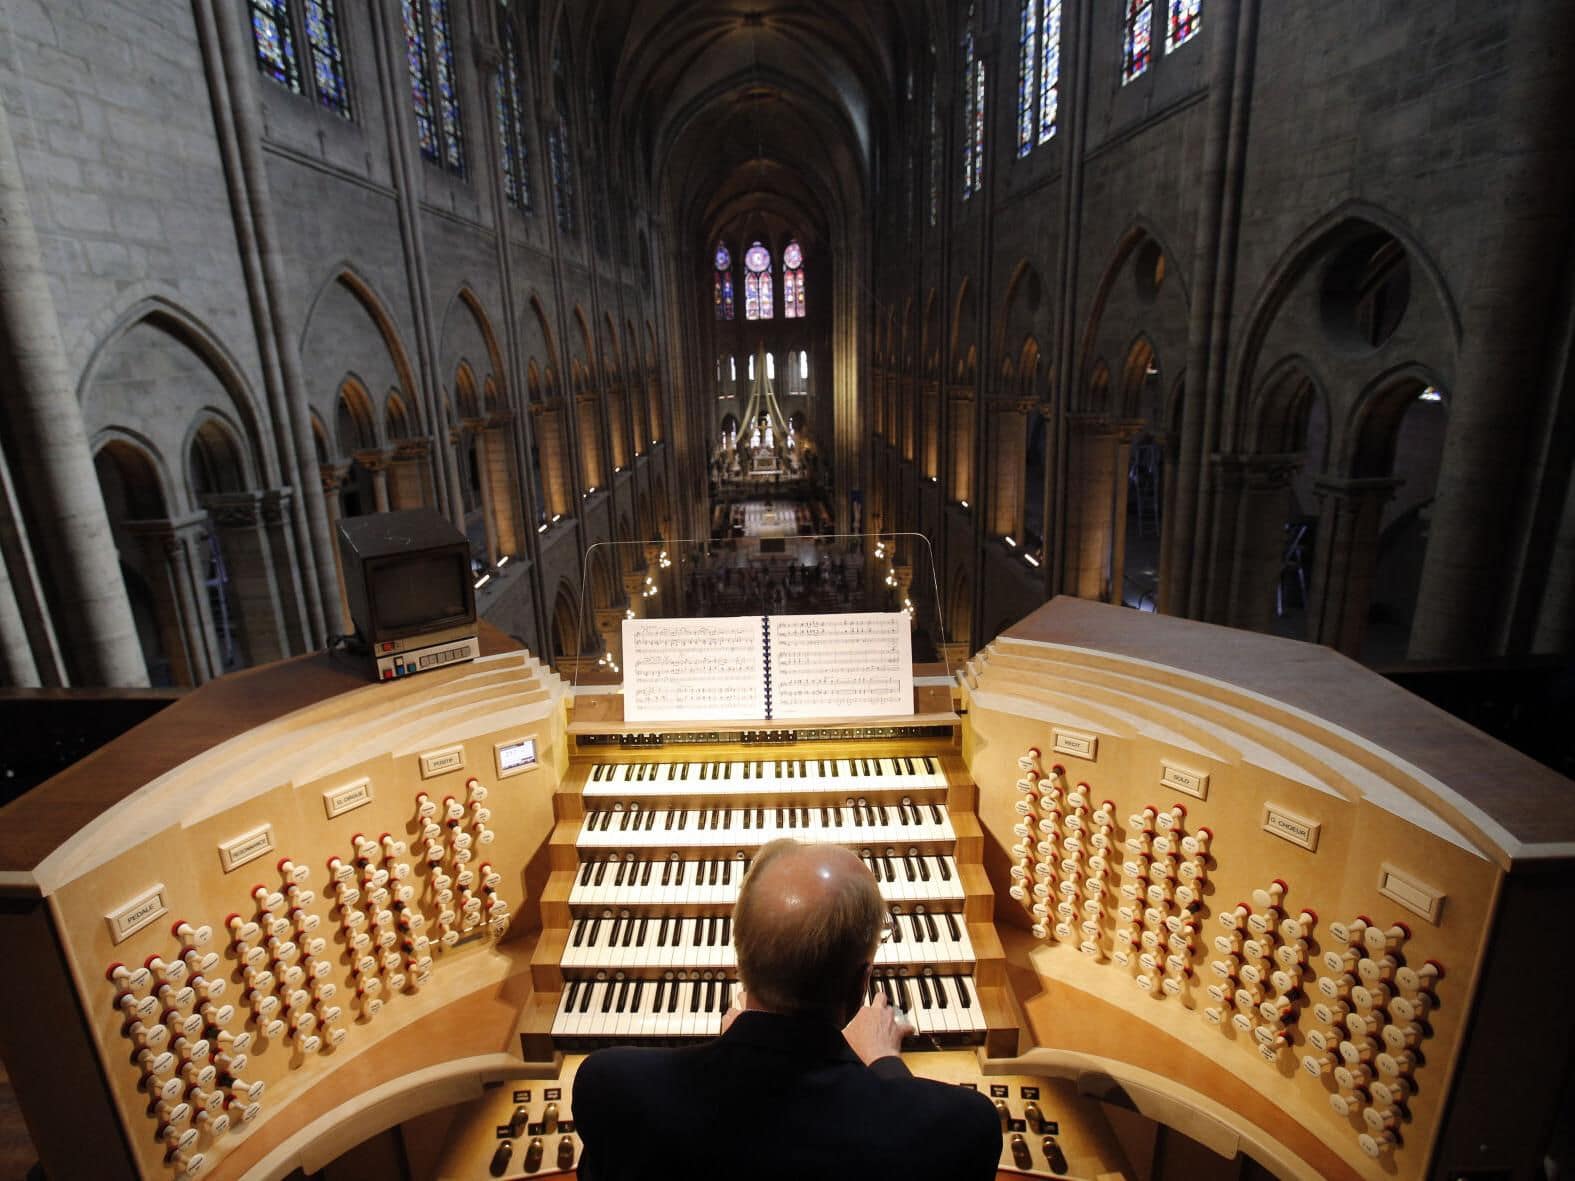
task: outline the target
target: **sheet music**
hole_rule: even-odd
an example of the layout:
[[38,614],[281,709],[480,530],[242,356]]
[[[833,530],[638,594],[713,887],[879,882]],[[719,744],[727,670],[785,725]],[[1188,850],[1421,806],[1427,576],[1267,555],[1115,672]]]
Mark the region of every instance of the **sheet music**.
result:
[[622,626],[625,721],[758,720],[766,717],[766,674],[762,617],[754,616],[707,619],[625,619]]
[[905,612],[774,616],[769,619],[772,718],[849,717],[913,714],[914,706],[910,622]]

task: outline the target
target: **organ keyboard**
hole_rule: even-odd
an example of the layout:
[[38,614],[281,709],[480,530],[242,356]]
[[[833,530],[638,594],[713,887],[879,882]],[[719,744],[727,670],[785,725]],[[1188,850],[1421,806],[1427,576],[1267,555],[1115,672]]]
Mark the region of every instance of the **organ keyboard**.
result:
[[[682,757],[666,757],[667,746],[615,761],[604,757],[603,741],[621,731],[579,716],[569,730],[593,757],[559,794],[554,873],[543,899],[543,934],[534,963],[537,987],[558,997],[549,1025],[541,1003],[536,1017],[546,1026],[526,1041],[544,1052],[549,1044],[576,1049],[625,1041],[674,1041],[715,1036],[737,983],[729,912],[755,850],[778,837],[847,845],[870,865],[892,914],[890,936],[877,952],[875,989],[912,1014],[918,1045],[981,1043],[995,1027],[998,1039],[1015,1039],[1015,1023],[999,989],[999,944],[988,922],[993,899],[982,885],[966,769],[955,765],[956,717],[931,720],[934,749],[893,749],[883,728],[846,727],[836,742],[775,732],[777,748],[757,759],[696,747],[694,732],[684,735]],[[959,862],[972,858],[972,891]],[[967,808],[960,833],[952,808]]]
[[[1535,1175],[1557,1123],[1575,1016],[1558,998],[1575,960],[1557,918],[1575,912],[1575,818],[1567,782],[1337,657],[1312,647],[1058,599],[976,654],[953,684],[921,684],[914,718],[630,728],[614,694],[574,694],[547,668],[491,638],[482,661],[383,686],[325,654],[218,679],[0,813],[0,919],[8,960],[0,979],[0,1051],[50,1177],[270,1177],[319,1169],[366,1137],[506,1079],[528,1116],[490,1118],[519,1142],[505,1157],[539,1175],[573,1167],[577,1146],[555,1113],[582,1048],[709,1037],[734,994],[729,912],[752,854],[774,835],[842,842],[867,861],[896,920],[872,985],[915,1016],[912,1069],[999,1091],[1005,1168],[1086,1175],[1120,1167],[1109,1128],[1097,1152],[1043,1124],[1051,1095],[1068,1112],[1108,1094],[1226,1156],[1245,1151],[1279,1177],[1377,1181]],[[477,1153],[422,1145],[419,1121],[403,1125],[411,1162],[469,1160]]]

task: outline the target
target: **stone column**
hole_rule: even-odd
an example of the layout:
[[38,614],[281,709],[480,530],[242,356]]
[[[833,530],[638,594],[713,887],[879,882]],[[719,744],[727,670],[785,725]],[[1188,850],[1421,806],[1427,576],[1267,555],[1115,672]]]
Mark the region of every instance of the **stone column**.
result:
[[249,663],[258,664],[274,661],[291,654],[267,517],[281,518],[276,500],[271,514],[264,512],[265,501],[279,493],[262,491],[204,496],[203,503],[220,542],[228,573],[234,611]]
[[38,670],[29,645],[26,629],[6,562],[0,554],[0,685],[11,687],[40,687],[40,680]]
[[526,540],[521,523],[521,484],[517,477],[510,440],[513,414],[502,413],[490,417],[484,425],[485,465],[482,474],[483,487],[488,490],[491,498],[489,507],[493,538],[498,556],[507,555],[520,559],[526,552]]
[[269,564],[276,592],[282,603],[294,603],[295,610],[283,612],[283,627],[278,636],[282,657],[312,651],[314,647],[305,623],[308,618],[305,603],[307,591],[302,579],[301,562],[297,555],[296,534],[292,526],[296,510],[293,504],[294,494],[290,488],[264,490],[260,495],[259,508],[260,524],[270,557]]
[[[1218,554],[1229,562],[1227,594],[1212,597],[1208,620],[1261,632],[1271,630],[1287,539],[1286,528],[1290,508],[1289,487],[1303,460],[1298,453],[1242,456],[1215,456],[1216,506],[1221,518],[1213,532]],[[1210,582],[1224,585],[1224,578]]]
[[621,637],[622,622],[627,618],[626,608],[620,607],[595,608],[595,621],[597,630],[601,637],[605,653],[621,666],[622,662]]
[[340,617],[345,623],[347,632],[354,630],[354,622],[349,611],[342,560],[338,542],[338,525],[341,518],[340,490],[344,479],[348,472],[348,466],[319,465],[320,485],[325,506],[329,538],[333,538],[333,552]]
[[[492,454],[502,450],[495,441],[488,437],[485,420],[468,418],[463,424],[463,431],[468,431],[474,441],[474,473],[479,489],[479,508],[482,513],[487,566],[494,567],[501,552],[496,525],[496,489],[490,473],[493,463],[504,456]],[[456,432],[456,444],[463,439],[463,433]]]
[[1079,597],[1119,603],[1124,566],[1124,546],[1130,440],[1144,427],[1140,422],[1118,421],[1090,415],[1071,415],[1069,421],[1066,535],[1062,591]]
[[390,510],[387,469],[389,462],[388,453],[378,450],[361,450],[353,453],[353,460],[371,474],[374,497],[374,512],[386,512]]
[[562,401],[551,405],[538,403],[532,406],[532,412],[537,420],[535,433],[546,502],[545,508],[548,516],[572,514],[572,487],[568,478],[569,466],[564,440]]
[[400,440],[395,444],[385,477],[389,506],[395,510],[403,510],[429,506],[433,503],[430,456],[430,440],[424,438]]
[[178,520],[127,521],[127,531],[138,538],[143,547],[156,620],[176,685],[199,686],[223,671],[216,648],[207,603],[205,547],[201,554],[192,552],[196,542],[205,546],[207,521],[206,513]]
[[4,104],[0,102],[0,382],[5,388],[0,414],[15,491],[50,592],[49,606],[70,682],[77,685],[147,686],[148,677],[74,386]]
[[1315,480],[1314,493],[1321,506],[1308,614],[1309,640],[1334,647],[1351,658],[1358,658],[1369,608],[1383,507],[1402,481],[1392,477],[1340,478],[1325,476]]

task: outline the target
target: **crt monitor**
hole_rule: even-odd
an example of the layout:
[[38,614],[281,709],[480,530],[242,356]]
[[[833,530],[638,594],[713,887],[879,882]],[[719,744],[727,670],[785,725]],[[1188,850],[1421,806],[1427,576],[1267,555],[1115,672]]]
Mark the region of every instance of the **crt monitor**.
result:
[[475,656],[477,628],[468,539],[449,520],[429,508],[352,517],[339,522],[338,534],[346,597],[358,640],[376,660],[379,679],[389,680]]

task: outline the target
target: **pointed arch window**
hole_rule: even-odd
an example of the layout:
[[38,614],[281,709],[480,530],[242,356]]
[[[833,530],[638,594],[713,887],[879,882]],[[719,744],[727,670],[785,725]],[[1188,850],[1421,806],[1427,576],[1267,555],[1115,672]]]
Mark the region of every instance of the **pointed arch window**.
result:
[[964,36],[962,48],[963,67],[961,76],[964,95],[963,112],[963,183],[962,196],[964,200],[981,191],[983,177],[986,79],[984,62],[978,57],[973,28],[973,9],[970,5],[968,16],[968,30]]
[[334,0],[305,0],[304,11],[308,44],[310,48],[318,102],[341,117],[350,117],[350,103],[342,43]]
[[552,177],[555,218],[562,234],[577,235],[573,149],[570,132],[569,115],[570,108],[567,71],[560,42],[554,45],[552,65],[556,111],[556,119],[548,134],[549,163]]
[[806,304],[802,250],[797,240],[791,240],[785,248],[783,256],[784,271],[783,288],[783,305],[785,318],[803,318],[806,313]]
[[1200,30],[1202,0],[1169,0],[1169,16],[1167,24],[1166,53],[1174,51],[1194,37]]
[[[260,71],[293,93],[314,96],[323,107],[347,119],[352,117],[347,69],[335,0],[249,0],[254,47]],[[300,48],[303,33],[311,70],[309,76],[302,73]]]
[[1021,0],[1019,36],[1018,137],[1017,156],[1024,157],[1030,154],[1036,143],[1035,119],[1037,108],[1036,84],[1039,53],[1039,0]]
[[1042,0],[1040,77],[1039,82],[1039,114],[1038,143],[1043,144],[1054,136],[1058,123],[1059,95],[1060,38],[1062,10],[1062,0]]
[[1123,41],[1123,84],[1132,81],[1146,71],[1151,61],[1152,38],[1153,0],[1126,0]]
[[938,226],[940,203],[941,173],[943,150],[938,105],[935,50],[932,44],[930,55],[929,126],[929,197],[928,224],[932,227]]
[[495,76],[495,94],[506,196],[510,204],[527,212],[532,210],[526,111],[522,95],[520,59],[517,33],[511,19],[504,15],[499,21],[503,44],[502,62]]
[[749,248],[745,256],[745,304],[747,321],[772,319],[774,315],[772,257],[770,250],[757,240]]
[[420,151],[423,157],[460,176],[465,173],[463,128],[450,23],[448,0],[402,0],[407,62]]
[[255,49],[260,71],[297,95],[303,90],[295,39],[287,0],[250,0],[251,18]]
[[735,317],[735,307],[731,255],[725,244],[719,241],[715,247],[714,261],[714,298],[716,319],[732,321]]
[[1029,156],[1035,146],[1048,142],[1056,132],[1059,100],[1059,63],[1062,0],[1022,0],[1020,31],[1020,64],[1018,107],[1018,158]]

